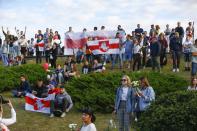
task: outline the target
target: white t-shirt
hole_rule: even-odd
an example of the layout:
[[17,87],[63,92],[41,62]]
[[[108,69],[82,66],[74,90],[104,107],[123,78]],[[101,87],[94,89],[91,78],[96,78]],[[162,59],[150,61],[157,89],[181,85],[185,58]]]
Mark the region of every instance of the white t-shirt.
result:
[[122,97],[121,95],[121,100],[127,101],[125,100],[127,100],[128,88],[129,87],[123,87],[122,90],[123,88]]
[[140,53],[141,46],[139,45],[135,45],[134,48],[134,52],[133,53],[135,54]]
[[80,131],[97,131],[95,126],[94,123],[92,123],[88,125],[83,125]]

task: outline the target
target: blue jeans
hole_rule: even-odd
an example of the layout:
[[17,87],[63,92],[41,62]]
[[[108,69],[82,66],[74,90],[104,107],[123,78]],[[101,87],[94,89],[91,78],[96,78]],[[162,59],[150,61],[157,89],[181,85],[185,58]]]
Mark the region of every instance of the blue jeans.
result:
[[1,57],[2,55],[2,61],[4,65],[4,66],[8,66],[9,62],[8,64],[8,54],[6,54],[2,53]]
[[195,76],[197,71],[197,63],[192,62],[192,73],[191,71],[192,76]]

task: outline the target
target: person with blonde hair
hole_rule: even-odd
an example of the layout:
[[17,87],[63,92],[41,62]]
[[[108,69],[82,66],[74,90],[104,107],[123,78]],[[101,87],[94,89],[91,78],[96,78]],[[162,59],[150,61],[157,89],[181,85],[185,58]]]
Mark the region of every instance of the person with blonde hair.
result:
[[132,98],[133,91],[131,87],[131,81],[129,77],[130,76],[125,75],[123,76],[122,77],[121,82],[121,86],[117,89],[115,101],[115,108],[114,113],[117,113],[119,124],[119,131],[130,131],[130,123],[131,123],[130,119],[130,115],[132,111],[132,103],[133,105],[132,101],[133,97]]

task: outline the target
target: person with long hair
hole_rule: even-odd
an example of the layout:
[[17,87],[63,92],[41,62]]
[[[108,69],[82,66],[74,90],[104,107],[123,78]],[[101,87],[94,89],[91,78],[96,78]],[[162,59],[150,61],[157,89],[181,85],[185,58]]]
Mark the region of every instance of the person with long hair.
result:
[[155,100],[155,93],[153,89],[150,85],[148,79],[145,77],[141,77],[139,80],[140,88],[139,90],[135,92],[135,95],[137,100],[137,104],[136,115],[138,120],[140,116],[142,112],[143,112],[150,106],[151,102]]
[[190,86],[188,86],[187,90],[197,90],[197,78],[193,78],[192,77]]
[[115,108],[114,113],[117,113],[118,117],[119,125],[119,131],[130,131],[130,123],[131,123],[130,119],[130,115],[132,111],[132,103],[133,105],[132,101],[133,97],[132,98],[133,91],[131,87],[131,81],[129,77],[130,76],[124,75],[121,79],[121,86],[117,89],[115,101]]
[[85,109],[81,112],[83,113],[82,116],[83,125],[80,130],[81,131],[97,131],[97,130],[94,123],[96,119],[96,118],[92,110],[88,109]]

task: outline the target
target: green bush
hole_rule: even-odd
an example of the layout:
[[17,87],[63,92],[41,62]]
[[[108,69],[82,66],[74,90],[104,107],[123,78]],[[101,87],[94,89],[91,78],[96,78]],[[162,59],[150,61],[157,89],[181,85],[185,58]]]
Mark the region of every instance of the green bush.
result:
[[28,79],[30,83],[34,83],[38,78],[46,78],[46,74],[44,70],[43,70],[41,65],[35,64],[28,64],[24,65],[11,67],[6,67],[0,66],[0,92],[12,89],[19,85],[20,81],[20,75],[25,75]]
[[84,107],[90,106],[93,110],[101,112],[110,112],[113,110],[115,94],[116,90],[120,83],[120,80],[123,74],[128,74],[132,80],[137,80],[142,76],[147,76],[149,80],[151,85],[154,89],[156,93],[156,97],[157,97],[163,93],[167,93],[172,92],[179,90],[185,90],[187,83],[184,79],[171,74],[165,74],[146,72],[139,73],[127,72],[128,73],[122,72],[116,72],[108,73],[110,72],[107,72],[103,73],[96,73],[85,75],[83,75],[79,78],[75,78],[70,81],[66,87],[67,90],[72,97],[73,100],[77,109],[80,109]]
[[197,130],[197,92],[193,91],[177,91],[179,92],[174,92],[167,94],[161,95],[150,107],[147,111],[143,113],[137,125],[142,131],[159,131],[157,130],[164,131],[193,131]]

